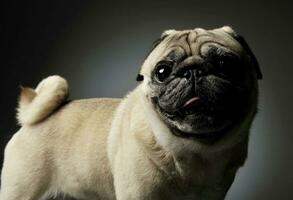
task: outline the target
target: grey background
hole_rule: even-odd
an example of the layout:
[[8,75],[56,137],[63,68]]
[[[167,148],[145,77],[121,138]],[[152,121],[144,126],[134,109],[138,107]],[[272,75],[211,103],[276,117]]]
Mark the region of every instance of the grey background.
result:
[[251,137],[249,147],[249,156],[245,166],[241,168],[228,194],[227,199],[232,200],[265,199],[269,200],[278,199],[293,199],[293,147],[292,143],[293,139],[293,109],[292,76],[293,72],[292,49],[292,23],[293,15],[289,1],[275,3],[267,1],[250,2],[246,1],[142,1],[129,2],[125,1],[85,1],[69,0],[67,1],[7,1],[1,8],[1,69],[0,125],[1,157],[3,153],[4,146],[13,133],[18,129],[14,118],[16,101],[19,90],[19,85],[34,86],[43,78],[49,75],[56,74],[64,76],[70,83],[71,99],[98,97],[122,97],[136,85],[135,78],[137,72],[153,42],[163,30],[172,28],[181,29],[198,27],[209,28],[219,27],[223,25],[231,25],[239,33],[244,35],[259,60],[265,78],[260,83],[260,95],[259,112],[251,130]]

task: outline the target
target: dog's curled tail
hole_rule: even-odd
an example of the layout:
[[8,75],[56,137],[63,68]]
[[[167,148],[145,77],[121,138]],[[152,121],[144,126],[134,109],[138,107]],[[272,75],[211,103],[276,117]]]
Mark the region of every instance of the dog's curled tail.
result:
[[19,99],[17,111],[17,117],[19,125],[31,125],[36,123],[44,119],[49,115],[68,98],[68,84],[66,80],[60,76],[54,75],[55,76],[50,76],[42,80],[35,89],[30,88],[26,87],[21,87],[21,93]]

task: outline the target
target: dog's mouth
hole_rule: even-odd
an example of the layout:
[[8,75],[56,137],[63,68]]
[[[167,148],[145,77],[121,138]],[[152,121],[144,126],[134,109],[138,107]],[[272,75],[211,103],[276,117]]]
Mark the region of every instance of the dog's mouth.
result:
[[192,94],[182,102],[178,108],[174,110],[170,110],[162,108],[158,102],[156,103],[158,112],[169,127],[173,134],[176,136],[187,138],[192,138],[200,140],[216,140],[224,136],[226,132],[233,128],[237,121],[237,117],[231,115],[231,110],[235,109],[219,102],[210,103],[206,98],[206,97]]
[[193,114],[196,112],[196,107],[199,106],[200,106],[200,101],[201,101],[200,97],[196,96],[195,96],[191,98],[186,101],[183,105],[181,109],[181,111],[182,111],[184,115],[188,115]]

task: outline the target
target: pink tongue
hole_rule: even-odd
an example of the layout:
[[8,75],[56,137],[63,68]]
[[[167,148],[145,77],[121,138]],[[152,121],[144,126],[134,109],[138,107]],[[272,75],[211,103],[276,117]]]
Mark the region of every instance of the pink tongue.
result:
[[194,97],[190,99],[186,102],[185,103],[183,106],[185,108],[189,108],[195,106],[193,105],[197,105],[196,104],[200,98],[198,97]]

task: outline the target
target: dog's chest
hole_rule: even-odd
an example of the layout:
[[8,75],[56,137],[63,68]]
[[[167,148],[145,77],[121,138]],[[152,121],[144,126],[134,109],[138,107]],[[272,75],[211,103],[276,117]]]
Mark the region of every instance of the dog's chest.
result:
[[222,199],[225,195],[226,191],[230,184],[226,184],[229,182],[228,177],[226,177],[228,165],[228,163],[225,159],[218,163],[218,160],[214,160],[204,159],[199,156],[188,156],[175,160],[168,167],[167,173],[164,178],[167,184],[163,184],[161,187],[162,191],[161,194],[164,194],[164,199],[181,199],[185,200],[194,199],[200,199],[209,200]]

